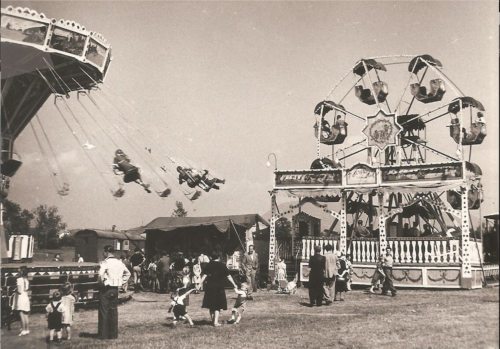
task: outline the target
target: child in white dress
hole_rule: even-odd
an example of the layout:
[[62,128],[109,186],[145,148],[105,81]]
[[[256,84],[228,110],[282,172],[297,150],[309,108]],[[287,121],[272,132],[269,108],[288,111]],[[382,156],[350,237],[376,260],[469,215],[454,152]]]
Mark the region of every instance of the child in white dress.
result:
[[62,326],[63,330],[66,334],[67,341],[71,339],[71,327],[73,323],[73,314],[74,316],[76,298],[73,294],[73,288],[70,282],[66,282],[62,288],[62,292],[63,296],[61,299],[62,313]]
[[28,274],[28,270],[26,266],[21,266],[19,270],[20,274],[16,281],[17,287],[16,292],[14,297],[13,310],[18,311],[20,315],[22,328],[19,336],[23,336],[29,334],[29,323],[30,301],[28,293],[29,287]]

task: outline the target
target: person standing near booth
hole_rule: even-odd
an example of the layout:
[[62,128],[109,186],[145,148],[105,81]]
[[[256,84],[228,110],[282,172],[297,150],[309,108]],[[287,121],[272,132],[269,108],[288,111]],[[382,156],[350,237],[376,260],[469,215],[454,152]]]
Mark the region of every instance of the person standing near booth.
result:
[[248,253],[244,254],[241,264],[242,270],[246,277],[248,285],[248,291],[247,300],[253,300],[252,293],[257,291],[256,276],[257,271],[259,266],[258,254],[254,251],[254,247],[251,243],[248,247]]
[[99,273],[99,279],[102,286],[99,297],[98,322],[98,335],[100,339],[114,339],[118,338],[118,313],[117,309],[118,303],[118,293],[123,284],[127,282],[131,274],[125,265],[113,255],[115,249],[110,245],[104,246],[104,254],[105,260],[101,262]]
[[325,265],[326,261],[325,257],[321,255],[321,246],[317,245],[314,246],[315,256],[310,257],[309,264],[310,269],[309,280],[309,290],[310,306],[322,306],[323,296],[323,285],[325,274]]

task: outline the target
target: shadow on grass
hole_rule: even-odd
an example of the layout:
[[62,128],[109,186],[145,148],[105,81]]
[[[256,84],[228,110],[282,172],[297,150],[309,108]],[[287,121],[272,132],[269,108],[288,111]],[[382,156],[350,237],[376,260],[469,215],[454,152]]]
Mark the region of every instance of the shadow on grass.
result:
[[302,306],[311,308],[314,306],[310,304],[311,303],[305,302],[300,302],[299,305]]
[[80,339],[81,338],[86,338],[99,339],[99,337],[98,333],[81,332],[79,334]]

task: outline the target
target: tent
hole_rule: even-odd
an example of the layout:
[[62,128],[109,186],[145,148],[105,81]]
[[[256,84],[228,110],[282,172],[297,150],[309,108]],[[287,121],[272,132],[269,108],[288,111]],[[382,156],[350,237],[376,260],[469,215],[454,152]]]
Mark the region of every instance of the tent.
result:
[[169,253],[178,252],[184,252],[185,254],[195,256],[202,252],[208,254],[216,251],[230,256],[234,251],[245,248],[246,249],[247,242],[254,232],[269,227],[269,223],[257,214],[243,214],[241,215],[218,216],[202,217],[160,217],[155,219],[144,227],[144,231],[146,235],[146,255],[151,256],[158,252],[163,250]]

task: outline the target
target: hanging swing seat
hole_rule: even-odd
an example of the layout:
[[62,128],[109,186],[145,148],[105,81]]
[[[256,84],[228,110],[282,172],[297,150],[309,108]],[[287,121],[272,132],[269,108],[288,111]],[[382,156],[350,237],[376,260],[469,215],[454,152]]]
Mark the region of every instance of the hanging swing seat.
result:
[[381,81],[377,81],[373,83],[373,91],[377,97],[376,99],[371,89],[366,89],[361,85],[355,86],[355,94],[358,99],[365,104],[372,105],[378,102],[381,103],[385,102],[388,94],[388,86],[386,82]]
[[158,196],[163,198],[167,197],[171,194],[171,190],[170,188],[166,188],[166,189],[160,192],[157,192]]
[[202,192],[198,190],[196,190],[193,195],[189,198],[189,200],[194,201],[196,200],[201,196]]
[[434,79],[430,81],[429,91],[427,94],[427,90],[425,86],[422,86],[418,83],[414,83],[410,85],[411,89],[411,94],[419,101],[423,103],[430,103],[438,101],[441,101],[446,91],[444,81],[440,79]]
[[22,164],[22,162],[18,160],[12,158],[2,162],[0,168],[1,166],[1,174],[5,176],[11,177],[15,174]]

